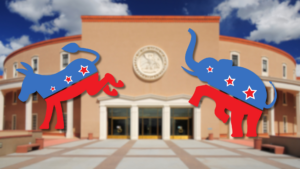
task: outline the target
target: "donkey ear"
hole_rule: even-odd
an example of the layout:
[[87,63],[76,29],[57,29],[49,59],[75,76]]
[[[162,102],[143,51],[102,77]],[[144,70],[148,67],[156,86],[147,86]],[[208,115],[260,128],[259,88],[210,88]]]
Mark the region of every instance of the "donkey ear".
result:
[[29,72],[28,71],[24,69],[17,69],[15,70],[25,75]]
[[32,67],[28,64],[24,62],[21,62],[21,63],[28,71],[32,71],[33,73],[33,71]]

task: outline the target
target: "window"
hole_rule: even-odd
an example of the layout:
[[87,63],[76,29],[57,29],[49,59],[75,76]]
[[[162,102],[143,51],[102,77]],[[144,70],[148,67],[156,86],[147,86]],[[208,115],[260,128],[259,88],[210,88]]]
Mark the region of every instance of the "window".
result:
[[268,76],[268,59],[265,57],[263,57],[262,60],[262,76]]
[[239,53],[235,52],[231,52],[231,56],[230,54],[231,58],[232,62],[233,62],[233,66],[239,66],[240,64],[240,58],[239,60],[240,56],[239,58]]
[[36,92],[32,94],[32,101],[38,101],[38,97],[37,92]]
[[70,62],[70,58],[68,53],[63,52],[62,54],[61,52],[61,70],[63,70]]
[[18,76],[18,72],[16,70],[18,67],[17,63],[14,63],[13,66],[13,77],[17,77]]
[[17,102],[17,92],[15,90],[13,93],[13,103],[16,104]]
[[37,121],[38,123],[37,118],[37,114],[33,114],[32,117],[32,130],[37,130],[38,129],[37,126],[38,126]]
[[6,69],[4,69],[3,72],[3,79],[6,79]]
[[282,101],[283,101],[283,105],[287,105],[287,93],[285,92],[283,92]]
[[283,78],[287,78],[287,68],[285,64],[284,63],[282,69],[283,67]]
[[32,66],[34,73],[38,73],[38,57],[36,56],[32,58]]
[[17,122],[16,115],[12,115],[12,130],[16,130],[16,126]]
[[268,127],[268,122],[267,115],[263,115],[263,133],[267,133],[268,131],[267,125]]
[[287,133],[287,117],[285,116],[283,116],[283,129],[284,131],[282,132]]

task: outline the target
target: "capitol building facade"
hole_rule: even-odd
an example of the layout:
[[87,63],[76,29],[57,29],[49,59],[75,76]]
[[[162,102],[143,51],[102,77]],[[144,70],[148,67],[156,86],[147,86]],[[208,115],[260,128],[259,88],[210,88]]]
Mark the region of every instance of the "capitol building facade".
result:
[[[43,130],[43,135],[62,135],[69,138],[75,137],[86,138],[90,132],[96,139],[161,139],[165,140],[174,139],[206,139],[211,132],[214,138],[231,138],[232,128],[230,122],[224,123],[216,117],[214,112],[216,105],[212,99],[206,97],[201,100],[200,106],[196,107],[188,103],[197,86],[204,85],[199,79],[186,73],[181,67],[187,67],[185,60],[185,54],[191,38],[188,29],[193,29],[197,36],[197,41],[194,54],[194,60],[198,62],[205,58],[210,57],[217,59],[229,59],[233,61],[233,66],[239,66],[249,69],[258,75],[265,84],[268,95],[267,104],[271,103],[274,97],[274,90],[268,81],[272,81],[276,88],[277,94],[277,102],[272,109],[264,110],[257,127],[258,136],[280,135],[285,136],[300,135],[300,84],[295,75],[296,63],[293,57],[284,51],[268,45],[248,40],[220,35],[219,17],[215,16],[82,16],[82,34],[47,40],[32,44],[22,48],[10,54],[4,62],[4,73],[0,83],[0,130],[38,130],[44,120],[46,111],[46,101],[37,93],[33,93],[26,102],[22,102],[18,99],[24,77],[24,75],[15,70],[23,67],[20,62],[27,62],[37,74],[50,75],[61,71],[71,62],[79,58],[83,58],[93,61],[96,57],[90,53],[80,52],[73,54],[63,51],[62,47],[72,42],[77,43],[80,47],[87,48],[97,51],[101,56],[100,62],[96,64],[101,79],[106,73],[110,73],[118,80],[122,80],[126,86],[116,89],[120,94],[116,97],[111,97],[102,92],[94,96],[90,96],[85,92],[73,99],[62,103],[64,117],[65,129],[61,130],[55,129],[56,121],[56,114],[55,109],[48,130]],[[247,131],[247,117],[245,117],[242,124],[245,135]]]

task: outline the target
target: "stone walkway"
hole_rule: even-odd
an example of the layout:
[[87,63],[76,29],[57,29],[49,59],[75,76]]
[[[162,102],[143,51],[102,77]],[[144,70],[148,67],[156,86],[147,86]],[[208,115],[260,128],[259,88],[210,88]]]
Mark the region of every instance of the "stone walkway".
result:
[[209,168],[218,169],[275,169],[279,168],[290,169],[300,168],[300,159],[298,158],[286,155],[276,155],[271,153],[255,150],[250,147],[218,140],[210,141],[180,140],[172,140],[168,141],[158,140],[140,140],[136,141],[128,140],[107,140],[103,141],[95,140],[81,140],[48,147],[42,150],[34,151],[24,154],[11,154],[6,156],[0,157],[0,168],[49,169],[65,169],[69,168],[80,169],[98,168],[109,169],[155,169],[159,168],[164,169],[205,169]]

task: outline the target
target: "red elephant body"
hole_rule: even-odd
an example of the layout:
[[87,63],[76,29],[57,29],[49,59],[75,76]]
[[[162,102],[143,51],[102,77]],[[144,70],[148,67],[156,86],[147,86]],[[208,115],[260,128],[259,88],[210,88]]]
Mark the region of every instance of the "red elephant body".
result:
[[231,112],[232,137],[243,137],[242,122],[245,115],[248,115],[247,120],[247,137],[256,137],[257,135],[256,128],[257,130],[257,124],[262,114],[262,110],[248,104],[229,95],[208,85],[197,86],[192,98],[188,102],[197,107],[199,104],[202,97],[206,96],[214,100],[216,104],[215,113],[216,116],[225,123],[226,123],[230,116],[225,113],[226,108]]

